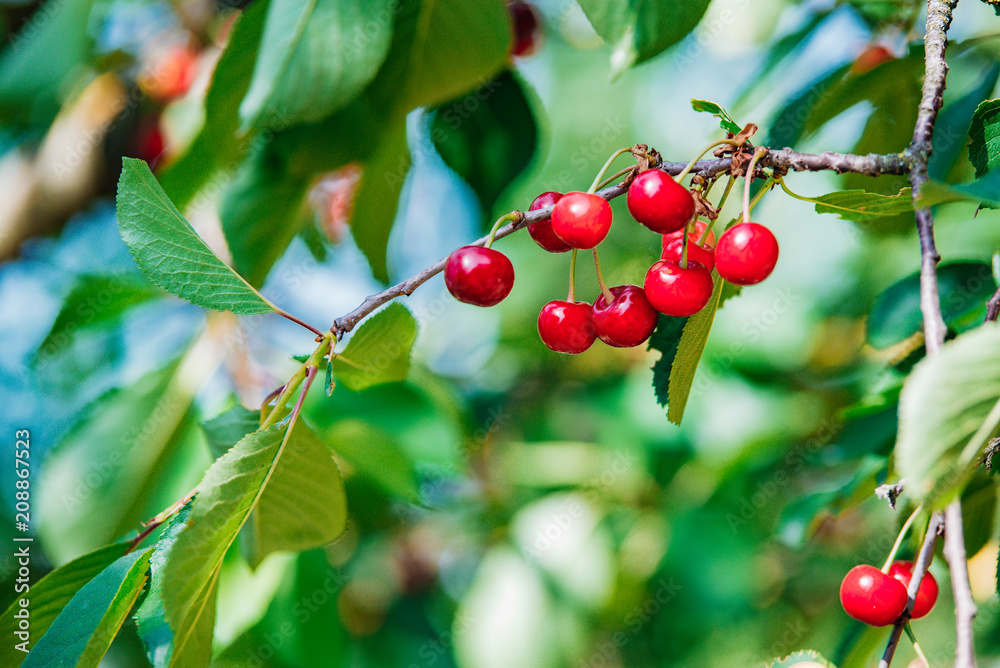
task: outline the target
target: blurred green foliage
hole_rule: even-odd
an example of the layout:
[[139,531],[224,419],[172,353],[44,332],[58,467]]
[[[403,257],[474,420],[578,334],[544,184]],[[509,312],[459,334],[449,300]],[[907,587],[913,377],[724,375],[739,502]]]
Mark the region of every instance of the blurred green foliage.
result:
[[[489,312],[454,303],[436,278],[340,343],[328,395],[315,388],[303,406],[308,445],[276,467],[271,499],[253,497],[281,434],[252,437],[261,400],[296,371],[291,356],[310,350],[312,336],[267,312],[269,301],[324,329],[388,281],[401,280],[488,229],[495,215],[527,207],[540,191],[584,189],[613,150],[642,142],[681,162],[721,135],[716,118],[691,110],[690,98],[718,100],[741,123],[758,123],[757,143],[806,151],[900,152],[910,143],[923,70],[920,2],[756,3],[538,2],[545,37],[536,56],[510,61],[510,26],[500,2],[253,2],[243,11],[204,2],[200,19],[181,21],[166,3],[52,2],[0,10],[8,36],[0,56],[0,166],[42,173],[83,138],[99,160],[92,190],[75,198],[50,238],[33,231],[0,271],[5,343],[0,371],[9,428],[31,430],[34,644],[48,624],[95,655],[118,617],[125,620],[104,661],[110,666],[187,665],[242,666],[498,667],[763,665],[807,648],[840,668],[869,665],[888,634],[849,620],[836,599],[841,576],[856,563],[881,564],[914,501],[905,495],[895,511],[873,494],[878,484],[897,481],[897,403],[910,372],[927,377],[919,336],[919,254],[912,212],[845,189],[896,196],[906,177],[790,173],[787,185],[818,204],[767,193],[755,213],[781,240],[782,258],[772,278],[724,302],[685,351],[683,425],[668,423],[664,407],[684,320],[662,318],[650,350],[597,347],[575,358],[553,354],[539,342],[534,321],[542,303],[565,296],[567,256],[545,254],[523,232],[497,242],[518,272],[511,297]],[[951,72],[934,144],[935,213],[943,306],[951,336],[982,335],[983,302],[995,289],[998,212],[977,206],[995,200],[992,113],[999,39],[990,8],[970,3],[959,8],[949,54]],[[173,214],[182,252],[165,261],[148,239],[130,245],[147,275],[214,251],[248,280],[248,286],[209,258],[206,271],[253,303],[246,317],[204,312],[150,287],[133,263],[110,208],[123,157],[141,157],[123,137],[152,116],[168,140],[151,190],[126,192],[128,203]],[[963,493],[982,663],[1000,658],[1000,606],[997,601],[997,477],[979,470]],[[201,511],[187,507],[153,537],[151,584],[111,547],[197,485],[209,466],[232,473],[240,492],[221,501],[275,516],[243,527],[184,524]],[[601,259],[609,284],[640,283],[661,241],[631,219],[620,198]],[[913,627],[933,666],[951,660],[954,633],[948,576],[935,558],[942,601]],[[164,101],[142,82],[177,42],[198,52],[196,84],[185,95]],[[995,392],[960,396],[989,365],[968,363],[942,413],[988,412]],[[186,274],[155,282],[201,306],[233,309],[230,296]],[[69,125],[109,72],[124,95],[94,103],[116,111],[107,126]],[[54,613],[100,599],[113,612],[82,631]],[[16,497],[12,472],[2,476],[0,538],[13,546]],[[14,602],[17,565],[9,554],[0,559],[0,604]],[[171,602],[198,618],[176,654]],[[887,59],[861,67],[857,57],[872,43],[887,47]],[[597,281],[580,263],[577,294],[596,297]],[[920,543],[919,525],[902,547],[907,558]],[[139,598],[139,623],[119,612]],[[735,192],[720,222],[739,212]],[[11,607],[0,628],[14,629]],[[903,646],[898,666],[915,656]]]

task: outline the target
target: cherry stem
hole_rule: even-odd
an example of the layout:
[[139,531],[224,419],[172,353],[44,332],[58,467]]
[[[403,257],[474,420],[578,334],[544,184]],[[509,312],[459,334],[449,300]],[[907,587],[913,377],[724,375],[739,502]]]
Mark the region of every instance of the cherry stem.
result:
[[691,230],[691,223],[690,221],[684,226],[680,267],[684,269],[688,269],[688,255],[689,237]]
[[616,159],[624,153],[631,152],[632,146],[620,149],[611,155],[600,171],[599,171],[587,193],[591,194],[595,193],[606,173]]
[[506,223],[515,221],[522,215],[520,211],[516,210],[498,218],[491,229],[487,240],[484,246],[486,248],[490,248],[495,239],[498,230]]
[[919,644],[916,639],[909,622],[907,621],[904,626],[904,629],[912,643],[915,652],[926,668],[930,668],[930,664],[927,658],[924,654]]
[[773,177],[768,177],[761,189],[750,202],[750,210],[751,212],[763,197],[770,190],[774,183]]
[[759,158],[763,156],[768,150],[763,147],[758,147],[755,151],[748,166],[744,176],[745,182],[744,186],[743,207],[743,222],[746,223],[750,222],[750,188],[753,177],[753,172]]
[[189,492],[183,497],[148,521],[142,524],[143,529],[129,545],[125,553],[128,554],[135,550],[140,544],[160,526],[182,508],[189,501],[195,496],[198,488],[196,487]]
[[303,327],[316,335],[316,336],[320,337],[324,336],[323,332],[293,315],[282,309],[275,307],[277,314]]
[[687,176],[701,158],[707,153],[718,146],[726,144],[736,147],[742,144],[732,139],[723,139],[712,143],[703,149],[696,158],[689,162],[686,166],[674,179],[678,183],[686,176]]
[[908,532],[911,525],[923,507],[921,503],[908,518],[900,530],[900,531],[886,561],[881,570],[884,573],[888,573],[890,567],[894,560],[903,540]]
[[608,185],[619,178],[637,169],[637,165],[632,165],[632,166],[625,168],[602,180],[597,186],[596,191]]
[[605,300],[606,306],[610,306],[614,299],[614,297],[607,285],[602,273],[596,246],[593,250],[593,255],[596,273],[598,282]]
[[[735,177],[730,175],[727,185],[719,202],[716,208],[720,212],[725,204],[736,181]],[[707,240],[708,236],[711,232],[718,218],[709,221],[698,242],[698,244],[704,246]]]
[[575,272],[578,249],[573,248],[571,255],[570,266],[569,283],[568,296],[567,300],[571,303],[575,302]]
[[789,189],[785,182],[783,178],[776,179],[777,183],[781,186],[785,193],[794,198],[806,202],[815,203],[814,199],[810,198],[797,194]]
[[261,420],[265,419],[270,411],[270,402],[282,393],[286,389],[286,384],[284,384],[267,394],[262,401],[260,407],[260,418]]

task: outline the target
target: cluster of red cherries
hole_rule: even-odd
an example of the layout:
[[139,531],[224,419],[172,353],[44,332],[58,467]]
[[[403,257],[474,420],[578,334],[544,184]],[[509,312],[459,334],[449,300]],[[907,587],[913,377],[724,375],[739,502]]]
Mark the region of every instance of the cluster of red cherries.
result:
[[[568,299],[551,301],[542,308],[538,318],[538,330],[543,343],[556,352],[576,354],[587,350],[597,338],[614,347],[634,347],[646,341],[657,325],[658,315],[691,316],[707,305],[714,290],[713,268],[726,281],[742,286],[760,283],[773,272],[780,248],[769,229],[755,222],[742,222],[727,229],[715,243],[715,235],[701,222],[692,225],[696,207],[692,193],[663,171],[654,168],[638,173],[627,190],[627,208],[636,221],[662,236],[662,256],[648,270],[642,287],[629,284],[606,288],[601,277],[602,293],[592,304],[574,300],[572,290]],[[580,192],[545,192],[534,200],[529,210],[552,208],[550,217],[527,226],[530,234],[540,248],[555,253],[596,248],[606,237],[612,224],[612,210],[606,199],[596,194]],[[465,246],[451,253],[444,270],[447,289],[459,301],[480,306],[492,306],[503,300],[513,288],[514,270],[508,258],[491,247]],[[687,229],[686,255],[684,236]]]
[[[908,599],[907,591],[913,574],[913,563],[908,561],[896,561],[885,571],[870,565],[859,565],[850,570],[843,580],[840,591],[841,603],[848,616],[872,626],[885,626],[895,623],[904,612]],[[928,614],[935,604],[938,596],[939,588],[933,574],[927,571],[921,581],[910,617],[916,619]]]

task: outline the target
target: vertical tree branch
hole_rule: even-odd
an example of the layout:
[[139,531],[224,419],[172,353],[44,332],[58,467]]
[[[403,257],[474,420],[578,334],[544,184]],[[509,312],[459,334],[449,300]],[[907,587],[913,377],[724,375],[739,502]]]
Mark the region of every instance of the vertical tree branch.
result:
[[[952,13],[958,0],[928,0],[925,39],[925,73],[920,104],[912,142],[908,150],[911,168],[909,176],[915,205],[918,200],[923,184],[928,180],[927,165],[933,148],[932,141],[937,114],[942,105],[946,77],[948,69],[945,59],[947,32],[952,19]],[[936,267],[940,258],[934,241],[932,213],[928,207],[916,210],[916,218],[921,250],[921,307],[924,323],[925,340],[928,354],[933,354],[939,349],[944,340],[946,330],[941,314],[936,275]]]
[[[916,208],[922,187],[928,179],[927,164],[933,149],[932,140],[938,112],[942,105],[948,67],[945,58],[948,31],[957,0],[928,0],[925,36],[925,78],[912,142],[907,152],[910,163],[909,177],[916,210],[916,221],[921,250],[920,299],[927,355],[936,354],[944,341],[946,330],[941,313],[936,274],[936,267],[940,259],[934,239],[932,211],[928,208]],[[974,668],[975,660],[971,623],[976,610],[968,585],[968,574],[961,520],[961,502],[957,499],[945,510],[946,544],[952,544],[948,558],[956,603],[956,668]],[[914,581],[924,573],[915,567]],[[891,653],[888,646],[886,652],[891,662]],[[898,623],[893,636],[901,630]]]
[[961,506],[957,499],[946,510],[945,516],[946,526],[944,548],[943,552],[949,567],[955,603],[956,627],[956,655],[955,668],[976,668],[972,622],[978,611],[972,597],[967,565]]

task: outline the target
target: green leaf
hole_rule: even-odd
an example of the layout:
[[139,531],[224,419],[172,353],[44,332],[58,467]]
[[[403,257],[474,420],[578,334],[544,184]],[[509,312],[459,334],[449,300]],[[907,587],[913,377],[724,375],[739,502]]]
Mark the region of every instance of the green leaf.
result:
[[925,183],[920,190],[919,205],[925,207],[960,201],[965,201],[992,208],[1000,208],[1000,169],[994,169],[980,178],[968,183],[957,185],[951,185],[932,180]]
[[692,108],[697,112],[701,112],[710,113],[719,119],[721,128],[730,132],[739,133],[742,129],[722,107],[716,103],[710,101],[697,99],[691,99]]
[[634,65],[649,60],[681,40],[697,26],[710,4],[710,0],[693,0],[686,2],[662,2],[658,0],[630,0],[626,3],[619,0],[580,0],[580,5],[594,29],[605,41],[614,46],[612,57],[612,74],[617,76]]
[[354,198],[350,218],[350,229],[355,242],[368,260],[375,278],[388,283],[388,271],[386,259],[386,250],[392,227],[396,217],[399,200],[410,164],[410,155],[407,147],[405,124],[401,122],[383,135],[378,149],[370,160],[364,166],[360,182]]
[[931,179],[941,181],[947,178],[948,173],[965,148],[975,110],[982,100],[991,93],[1000,77],[1000,64],[994,63],[986,67],[980,80],[971,90],[957,100],[948,102],[941,110],[935,123],[932,144],[933,150],[928,163],[928,174]]
[[[317,516],[296,518],[296,528],[320,522],[322,527],[311,527],[310,541],[321,535],[322,540],[343,530],[343,523],[338,518],[344,513],[342,492],[335,479],[323,480],[320,475],[308,484],[297,477],[320,466],[320,472],[329,468],[320,457],[304,461],[315,448],[315,437],[302,422],[296,422],[290,435],[284,427],[270,426],[249,434],[221,457],[209,468],[198,487],[187,524],[168,553],[163,580],[165,617],[174,633],[174,653],[186,653],[188,642],[197,642],[198,632],[206,623],[201,618],[212,610],[216,583],[223,558],[252,512],[265,497],[263,520],[257,522],[258,549],[272,549],[281,541],[302,540],[302,535],[271,524],[273,517],[284,518],[300,509],[295,504],[303,503],[302,494],[317,494],[322,499],[335,499],[339,507],[318,509],[310,508]],[[292,453],[284,471],[279,470],[286,450]],[[334,485],[333,491],[319,491],[317,485]],[[287,488],[293,481],[303,488],[297,491]],[[269,482],[276,484],[276,491],[269,493]],[[286,506],[276,509],[274,503]]]
[[411,349],[416,336],[417,328],[416,322],[406,307],[396,303],[392,303],[363,323],[347,344],[346,348],[333,359],[333,372],[341,382],[351,390],[358,391],[383,383],[400,382],[406,379],[409,369]]
[[216,582],[223,557],[251,512],[262,490],[278,461],[287,431],[282,428],[271,426],[254,432],[243,439],[210,467],[199,485],[186,527],[181,531],[168,553],[163,573],[163,604],[166,618],[174,634],[174,653],[184,653],[189,641],[197,642],[204,623],[201,618],[212,608]]
[[978,469],[963,492],[961,498],[963,525],[963,533],[966,551],[969,557],[976,555],[993,537],[993,529],[998,503],[998,489],[996,481],[984,469]]
[[243,11],[233,27],[226,47],[215,66],[211,83],[204,100],[204,121],[200,130],[181,156],[164,167],[157,175],[162,188],[179,209],[183,210],[220,170],[229,171],[245,153],[249,138],[236,136],[239,126],[238,108],[249,86],[257,51],[269,5],[269,0],[256,0]]
[[221,202],[220,209],[224,232],[233,260],[233,266],[250,286],[261,286],[273,266],[309,219],[305,206],[305,198],[310,186],[310,179],[296,177],[288,173],[284,165],[276,166],[269,163],[270,156],[266,148],[251,156],[240,168]]
[[59,442],[56,450],[50,453],[41,472],[39,506],[46,511],[40,528],[49,550],[57,554],[73,555],[119,538],[161,508],[166,501],[159,495],[175,496],[178,491],[166,489],[162,482],[174,463],[193,442],[194,428],[192,405],[200,374],[211,372],[203,361],[189,358],[188,365],[175,361],[145,375],[131,385],[105,393],[82,411],[81,418]]
[[151,549],[120,557],[79,590],[61,612],[22,663],[22,668],[44,667],[48,668],[67,667],[87,668],[98,666],[133,605],[141,594],[147,581]]
[[242,439],[259,428],[260,424],[260,412],[256,410],[251,410],[238,405],[202,424],[203,429],[209,449],[216,460]]
[[940,352],[919,362],[905,382],[899,403],[899,428],[895,450],[896,468],[907,481],[907,490],[916,498],[935,508],[942,506],[960,489],[977,463],[977,456],[983,444],[1000,422],[1000,326],[986,325],[945,343]]
[[[745,77],[742,90],[732,105],[735,108],[742,108],[754,96],[765,92],[770,93],[770,87],[766,85],[761,85],[779,66],[785,64],[791,54],[800,54],[819,28],[831,14],[829,8],[818,11],[813,11],[808,14],[807,20],[801,22],[791,31],[769,45],[766,53],[761,59],[759,67],[751,76]],[[776,144],[764,143],[768,146],[776,146]],[[789,144],[779,144],[784,147]]]
[[791,668],[800,663],[809,662],[832,668],[836,668],[833,664],[821,656],[818,652],[811,650],[800,650],[780,659],[775,659],[775,661],[768,664],[768,668]]
[[9,43],[5,38],[6,47],[0,58],[0,119],[47,126],[58,112],[68,84],[79,74],[92,49],[92,41],[87,28],[93,0],[66,0],[35,14]]
[[154,668],[164,668],[171,666],[195,668],[208,665],[211,658],[215,616],[214,612],[215,598],[214,592],[208,598],[206,611],[199,619],[199,626],[193,631],[191,639],[179,654],[173,654],[173,632],[167,622],[163,605],[163,574],[169,551],[179,534],[185,527],[190,513],[191,501],[171,517],[153,550],[150,560],[151,579],[148,593],[134,615],[138,633],[146,649],[147,657]]
[[675,358],[683,329],[687,319],[686,317],[674,317],[660,314],[657,325],[649,340],[649,349],[661,351],[661,357],[653,364],[653,383],[654,393],[658,403],[665,408],[669,405],[668,394],[671,367]]
[[347,501],[342,479],[329,446],[308,426],[299,421],[294,427],[283,453],[258,501],[242,534],[251,566],[256,567],[267,555],[277,551],[301,551],[326,545],[334,541],[347,529]]
[[436,110],[431,131],[431,137],[437,150],[446,164],[467,182],[477,194],[485,212],[489,214],[503,191],[530,163],[537,149],[538,134],[535,119],[519,78],[509,69],[473,93],[478,103],[470,109],[460,100],[443,105]]
[[815,107],[823,102],[826,92],[843,79],[844,75],[849,71],[849,64],[826,72],[810,82],[793,97],[787,100],[785,104],[770,121],[766,140],[762,145],[780,147],[795,147],[806,130],[806,124]]
[[320,120],[353,100],[373,78],[388,53],[392,31],[394,0],[272,0],[250,86],[239,108],[243,131],[257,125],[287,125]]
[[[961,332],[980,324],[985,316],[985,303],[995,291],[990,264],[978,262],[956,262],[939,265],[937,272],[939,294],[941,298],[942,316],[949,327],[956,331]],[[923,317],[920,308],[920,275],[916,272],[898,281],[881,292],[876,299],[866,325],[868,343],[878,349],[884,349],[906,340],[922,330]]]
[[33,362],[36,365],[71,345],[77,333],[118,321],[123,313],[133,306],[147,302],[162,295],[161,291],[151,286],[147,280],[140,276],[127,274],[111,275],[85,274],[78,277],[70,292],[63,301],[61,309],[48,333],[36,352]]
[[80,589],[126,552],[131,541],[122,541],[100,548],[62,565],[46,575],[31,586],[29,599],[16,599],[0,617],[0,632],[7,641],[0,644],[0,665],[17,667],[24,658],[24,654],[15,645],[27,640],[16,633],[20,630],[19,619],[15,616],[21,608],[19,600],[30,600],[30,641],[36,642],[45,634],[62,610]]
[[143,273],[155,284],[196,305],[217,310],[228,310],[240,315],[272,312],[276,308],[248,283],[220,260],[197,234],[168,198],[144,161],[125,158],[118,188],[117,201],[119,226],[122,237]]
[[720,305],[724,282],[714,271],[715,284],[714,289],[707,305],[698,312],[687,319],[678,346],[677,353],[672,364],[668,392],[668,419],[678,426],[681,422],[697,368],[702,356],[717,311]]
[[373,482],[387,492],[416,504],[420,503],[420,498],[416,470],[413,462],[403,451],[391,434],[358,420],[343,420],[335,423],[324,434],[333,449],[357,469],[360,474]]
[[969,158],[975,168],[977,178],[1000,166],[1000,99],[985,100],[979,104],[973,116],[969,131],[970,140],[969,147]]
[[375,107],[391,111],[390,115],[400,120],[403,114],[419,106],[432,107],[470,91],[491,78],[507,65],[512,35],[510,18],[503,4],[489,0],[399,0],[396,7],[396,22],[389,53],[371,88],[376,93],[373,100]]
[[913,208],[911,192],[910,188],[902,188],[897,195],[890,196],[858,190],[848,190],[838,191],[814,198],[810,197],[798,197],[803,200],[815,203],[816,213],[828,213],[837,215],[842,219],[860,222],[873,220],[887,216],[911,212]]
[[[310,427],[299,423],[289,438],[284,452],[242,533],[250,564],[255,567],[271,552],[282,550],[303,550],[325,545],[336,539],[346,527],[346,496],[339,470],[332,458],[330,449]],[[259,412],[237,406],[203,425],[210,447],[220,455],[259,427]]]

